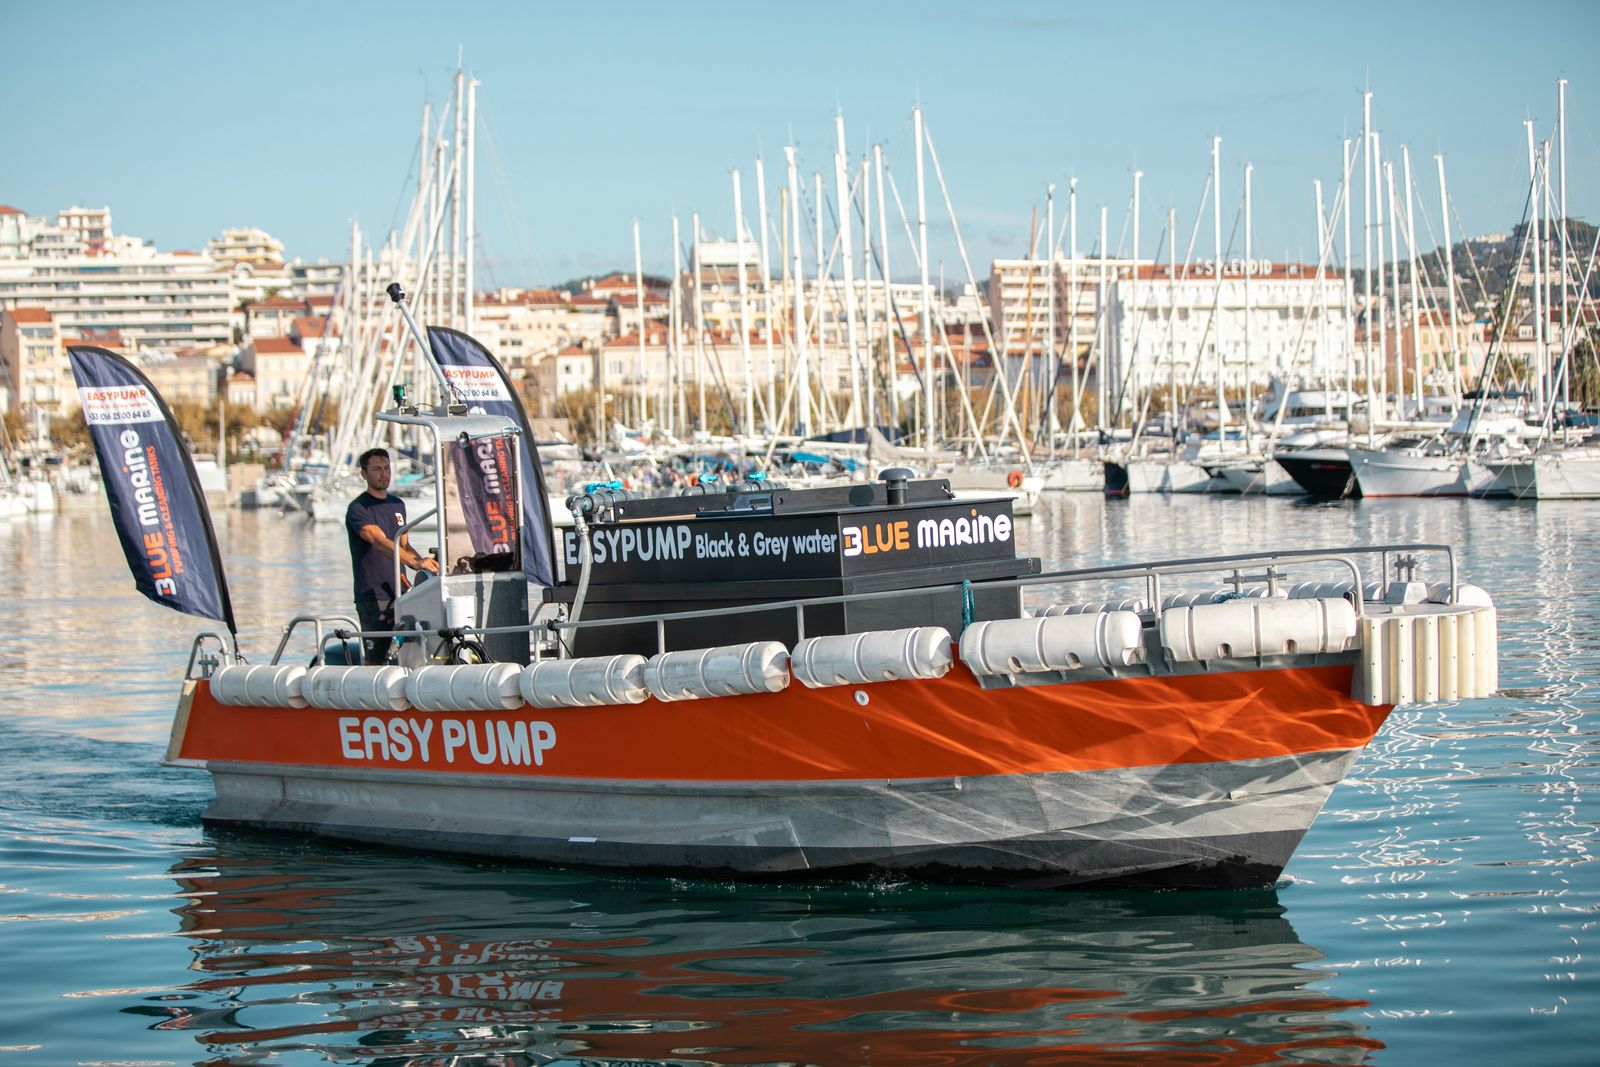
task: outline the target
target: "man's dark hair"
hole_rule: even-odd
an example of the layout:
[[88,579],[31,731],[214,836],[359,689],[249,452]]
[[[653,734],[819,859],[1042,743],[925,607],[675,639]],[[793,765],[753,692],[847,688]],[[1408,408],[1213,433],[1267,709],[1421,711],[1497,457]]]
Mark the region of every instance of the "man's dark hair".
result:
[[367,450],[361,454],[358,460],[358,469],[365,473],[369,462],[372,458],[380,456],[386,459],[390,459],[388,449],[381,447],[376,447]]

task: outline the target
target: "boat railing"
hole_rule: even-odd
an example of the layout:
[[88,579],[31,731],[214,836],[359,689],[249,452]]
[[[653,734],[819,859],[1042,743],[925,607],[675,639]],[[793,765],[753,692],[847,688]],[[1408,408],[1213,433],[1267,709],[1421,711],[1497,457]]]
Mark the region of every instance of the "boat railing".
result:
[[[1424,553],[1442,553],[1448,570],[1447,599],[1454,602],[1459,587],[1454,550],[1447,544],[1395,543],[1339,549],[1280,550],[1175,559],[1135,565],[1116,565],[1056,571],[982,583],[982,590],[1059,586],[1093,582],[1144,581],[1147,608],[1158,624],[1163,613],[1163,580],[1186,575],[1228,572],[1224,580],[1241,596],[1246,586],[1264,582],[1268,596],[1276,596],[1287,579],[1286,565],[1331,564],[1349,572],[1355,614],[1364,615],[1362,591],[1367,587],[1357,557],[1379,556],[1378,598],[1388,596],[1391,570],[1399,571],[1403,581],[1413,580]],[[295,629],[306,624],[315,628],[314,662],[321,665],[329,626],[336,637],[416,637],[423,633],[445,637],[522,633],[552,633],[559,639],[562,633],[592,628],[653,625],[658,652],[666,652],[666,625],[670,623],[729,615],[794,612],[797,639],[805,639],[805,611],[810,608],[921,595],[949,594],[965,600],[972,587],[967,581],[926,587],[774,601],[767,603],[596,619],[533,621],[525,624],[421,631],[413,629],[362,631],[346,616],[297,616],[286,624],[271,663],[278,665]],[[533,657],[542,658],[542,644],[534,642]]]
[[[982,582],[983,590],[1061,585],[1099,581],[1144,580],[1148,604],[1158,623],[1163,611],[1162,579],[1174,576],[1233,571],[1227,579],[1241,595],[1246,583],[1265,582],[1269,596],[1275,596],[1285,577],[1279,565],[1321,563],[1336,564],[1348,570],[1355,595],[1352,603],[1357,616],[1364,614],[1361,592],[1365,587],[1361,569],[1354,556],[1380,555],[1379,597],[1387,596],[1391,563],[1411,576],[1420,563],[1419,553],[1436,552],[1444,554],[1448,570],[1448,598],[1453,601],[1457,592],[1457,572],[1453,549],[1449,545],[1397,543],[1337,550],[1284,550],[1177,559],[1137,565],[1118,565],[1041,573],[1013,579]],[[667,623],[729,615],[794,611],[798,641],[805,638],[805,609],[926,594],[948,593],[965,598],[971,583],[963,582],[910,590],[902,589],[736,606],[600,619],[548,622],[541,627],[556,632],[611,626],[654,625],[658,652],[666,651],[665,630]],[[476,633],[510,633],[531,627],[500,627],[471,630]],[[1264,569],[1258,574],[1245,574],[1246,569],[1259,565]]]
[[[196,678],[195,667],[200,666],[200,677],[209,677],[216,667],[230,658],[228,641],[220,634],[213,631],[205,631],[196,635],[192,645],[184,676],[187,680]],[[217,644],[217,651],[214,655],[206,647],[211,641]]]
[[324,631],[324,625],[338,623],[351,624],[351,629],[347,631],[342,627],[335,627],[333,636],[342,638],[348,636],[367,636],[360,632],[359,623],[347,616],[338,615],[330,616],[313,616],[308,615],[293,617],[284,627],[277,647],[271,660],[271,664],[278,664],[294,630],[299,624],[308,623],[314,627],[315,652],[316,660],[319,665],[323,662],[324,651],[328,635]]

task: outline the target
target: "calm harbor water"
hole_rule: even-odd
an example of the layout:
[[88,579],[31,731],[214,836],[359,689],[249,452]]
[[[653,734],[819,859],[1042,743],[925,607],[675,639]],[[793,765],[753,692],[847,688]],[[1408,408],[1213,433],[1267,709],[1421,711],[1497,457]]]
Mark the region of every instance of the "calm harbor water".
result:
[[[1456,543],[1465,579],[1490,589],[1500,609],[1501,698],[1398,710],[1343,783],[1274,889],[1209,893],[1034,893],[900,884],[761,886],[516,867],[202,829],[209,778],[159,765],[190,640],[203,623],[152,606],[134,593],[108,518],[100,513],[34,518],[0,527],[0,550],[12,561],[11,630],[0,656],[0,1066],[76,1064],[1133,1064],[1595,1064],[1600,1046],[1600,871],[1593,863],[1600,787],[1600,505],[1384,500],[1308,507],[1285,500],[1147,497],[1118,502],[1058,495],[1018,526],[1023,549],[1065,567],[1236,550],[1418,540]],[[348,564],[342,531],[272,514],[229,512],[216,515],[245,651],[265,660],[290,613],[347,608]]]

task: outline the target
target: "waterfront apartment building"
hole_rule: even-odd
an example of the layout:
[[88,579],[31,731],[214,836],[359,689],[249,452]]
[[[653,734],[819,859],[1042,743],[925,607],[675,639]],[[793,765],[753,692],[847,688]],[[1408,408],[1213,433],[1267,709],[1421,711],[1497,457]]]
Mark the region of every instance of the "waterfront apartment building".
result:
[[283,244],[265,231],[251,227],[226,230],[209,244],[206,254],[159,251],[140,239],[114,233],[110,208],[68,207],[51,220],[0,204],[0,307],[42,307],[49,311],[64,333],[117,332],[132,347],[172,350],[232,341],[239,304],[280,293],[303,297],[332,294],[344,269],[342,264],[283,262]]
[[162,253],[144,248],[139,255],[92,255],[0,261],[0,307],[34,306],[49,309],[64,332],[119,332],[131,346],[184,347],[231,341],[230,314],[232,299],[229,272],[217,268],[208,258],[190,253]]
[[[1074,346],[1081,368],[1091,371],[1090,352],[1104,352],[1104,374],[1097,374],[1107,405],[1129,408],[1136,392],[1170,383],[1215,386],[1219,373],[1228,389],[1264,385],[1274,377],[1294,374],[1304,381],[1319,382],[1326,371],[1334,381],[1344,381],[1352,333],[1343,274],[1325,270],[1319,278],[1315,265],[1225,261],[1219,281],[1214,261],[1180,266],[1174,278],[1170,266],[1129,259],[1058,258],[1052,273],[1048,260],[996,260],[991,270],[989,299],[995,338],[1013,375],[1026,360],[1043,375],[1054,375],[1055,362],[1045,354],[1052,338],[1064,364]],[[1367,373],[1358,352],[1352,370],[1359,377]]]
[[1324,270],[1320,278],[1315,265],[1286,263],[1225,261],[1220,286],[1213,261],[1180,267],[1175,279],[1166,265],[1144,265],[1116,280],[1105,299],[1109,336],[1106,375],[1108,404],[1120,397],[1122,409],[1128,409],[1137,393],[1175,381],[1181,385],[1214,386],[1220,374],[1226,389],[1259,388],[1275,378],[1344,383],[1348,368],[1359,379],[1368,373],[1361,353],[1352,347],[1353,323],[1346,313],[1345,277]]
[[231,340],[229,313],[234,300],[229,270],[206,256],[186,252],[162,253],[136,238],[114,234],[109,208],[70,207],[60,212],[55,223],[9,208],[0,213],[0,308],[35,307],[47,310],[63,334],[118,332],[130,346],[187,347]]

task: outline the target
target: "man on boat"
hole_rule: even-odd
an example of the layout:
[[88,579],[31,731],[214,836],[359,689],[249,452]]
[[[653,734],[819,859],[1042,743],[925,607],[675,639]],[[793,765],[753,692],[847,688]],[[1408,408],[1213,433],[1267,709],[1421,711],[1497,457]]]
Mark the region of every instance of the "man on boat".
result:
[[[382,447],[367,450],[359,458],[359,468],[367,488],[349,504],[345,518],[354,574],[354,599],[362,631],[393,630],[395,623],[394,602],[400,590],[394,589],[396,552],[403,566],[435,574],[440,570],[436,559],[419,555],[410,546],[407,536],[401,534],[397,544],[393,536],[407,522],[404,500],[388,494],[392,473],[389,452]],[[368,666],[387,662],[392,637],[364,637],[363,658]]]

